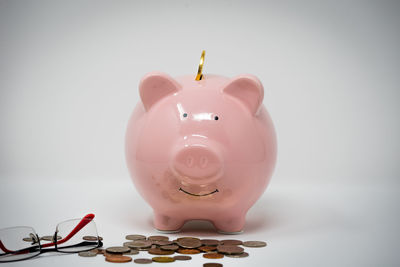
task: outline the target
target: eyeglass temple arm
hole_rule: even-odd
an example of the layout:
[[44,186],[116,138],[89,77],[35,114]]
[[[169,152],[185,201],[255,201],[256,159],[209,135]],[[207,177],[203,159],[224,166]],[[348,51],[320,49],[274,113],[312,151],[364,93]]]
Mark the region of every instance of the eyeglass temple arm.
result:
[[76,226],[66,237],[55,242],[47,243],[42,245],[42,248],[44,248],[64,243],[68,241],[70,239],[84,227],[94,219],[95,215],[93,214],[87,214],[86,216],[81,219],[81,220]]
[[[54,246],[57,242],[57,244],[61,244],[68,241],[70,239],[78,232],[89,223],[94,219],[95,215],[93,214],[87,214],[86,216],[81,219],[81,220],[73,230],[64,238],[55,242],[43,244],[41,247],[43,248],[51,246]],[[14,253],[17,251],[14,251],[7,249],[4,245],[0,239],[0,249],[7,253]],[[27,250],[28,249],[25,249],[17,252],[21,252],[20,253]]]
[[13,251],[8,250],[4,245],[0,239],[0,249],[7,253],[12,253]]

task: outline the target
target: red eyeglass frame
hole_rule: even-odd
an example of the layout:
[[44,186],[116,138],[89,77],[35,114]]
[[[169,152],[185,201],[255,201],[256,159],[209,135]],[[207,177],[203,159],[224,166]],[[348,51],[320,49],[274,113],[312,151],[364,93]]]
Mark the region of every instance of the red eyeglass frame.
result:
[[[84,227],[94,219],[95,215],[93,214],[88,214],[81,219],[81,220],[67,236],[55,242],[48,243],[41,245],[39,240],[39,245],[40,253],[28,258],[13,260],[10,261],[9,262],[23,260],[31,258],[39,255],[42,253],[53,251],[58,251],[57,249],[57,245],[63,244],[69,240]],[[7,253],[12,253],[17,255],[20,254],[29,253],[32,248],[28,248],[18,251],[14,251],[7,249],[4,245],[0,239],[0,249]],[[99,238],[98,241],[99,242],[97,247],[102,247],[103,245],[102,241]],[[43,250],[42,248],[52,247],[50,246],[55,246],[55,248],[51,249]],[[66,253],[76,253],[74,252],[63,252]],[[55,238],[57,235],[57,233],[55,233]],[[8,261],[2,261],[4,262],[8,262]]]

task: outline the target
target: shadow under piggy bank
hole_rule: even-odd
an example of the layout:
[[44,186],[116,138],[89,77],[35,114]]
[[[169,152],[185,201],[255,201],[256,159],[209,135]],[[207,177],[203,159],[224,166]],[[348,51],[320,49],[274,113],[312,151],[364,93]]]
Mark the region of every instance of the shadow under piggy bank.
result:
[[[256,233],[264,232],[268,231],[281,224],[280,218],[277,213],[280,207],[278,206],[279,199],[273,199],[264,197],[259,200],[249,211],[246,217],[246,224],[244,228],[243,233],[249,234]],[[203,220],[188,220],[180,230],[179,234],[187,235],[200,236],[214,236],[221,233],[217,231],[215,227],[211,221]],[[153,225],[153,217],[149,216],[147,220],[149,224]],[[241,234],[239,233],[232,233],[233,235],[236,234]],[[165,232],[159,231],[161,233]]]

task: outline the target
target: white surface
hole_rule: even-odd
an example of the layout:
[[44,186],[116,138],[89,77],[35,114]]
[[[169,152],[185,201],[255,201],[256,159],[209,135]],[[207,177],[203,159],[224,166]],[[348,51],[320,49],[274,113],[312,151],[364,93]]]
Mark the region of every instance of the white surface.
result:
[[[328,186],[303,184],[305,185],[282,185],[272,186],[248,214],[246,227],[243,234],[231,236],[217,234],[211,224],[204,222],[193,222],[186,224],[181,234],[169,234],[171,239],[180,236],[189,236],[208,237],[221,239],[232,238],[244,240],[265,240],[269,245],[264,248],[245,248],[250,254],[249,258],[235,259],[206,260],[200,255],[194,255],[191,262],[176,262],[173,266],[199,266],[206,262],[221,262],[226,266],[398,266],[399,259],[396,255],[398,250],[398,226],[400,222],[397,215],[399,189],[373,185],[355,186]],[[0,202],[13,206],[9,213],[2,212],[1,227],[22,224],[33,226],[40,235],[51,234],[58,222],[91,212],[95,213],[99,234],[104,237],[104,246],[122,245],[126,234],[137,234],[151,235],[158,234],[152,227],[152,215],[151,210],[134,190],[129,179],[125,181],[89,181],[23,181],[10,183],[0,188]],[[29,261],[8,264],[12,266],[25,266],[92,266],[109,265],[101,255],[95,258],[83,258],[76,255],[61,255],[56,254],[42,255]],[[132,257],[151,257],[146,251]]]
[[[149,71],[160,70],[175,76],[196,72],[201,50],[206,49],[204,73],[232,76],[242,73],[251,73],[259,77],[265,88],[264,102],[275,123],[278,136],[278,162],[271,186],[249,214],[246,232],[237,238],[266,240],[270,245],[264,249],[249,249],[251,257],[244,259],[223,259],[225,266],[246,265],[287,266],[400,266],[398,250],[400,151],[399,89],[400,65],[400,1],[394,1],[77,1],[40,1],[0,1],[0,204],[0,227],[24,224],[34,226],[40,234],[50,233],[57,222],[95,212],[100,232],[108,245],[120,244],[127,233],[155,234],[151,226],[151,210],[136,193],[129,180],[124,157],[124,137],[127,120],[139,98],[137,86],[141,77]],[[14,265],[97,265],[102,259],[84,259],[77,256],[47,255]],[[198,235],[207,236],[212,229],[201,224],[190,224],[185,235],[200,226]],[[196,261],[205,262],[198,256],[194,256]]]

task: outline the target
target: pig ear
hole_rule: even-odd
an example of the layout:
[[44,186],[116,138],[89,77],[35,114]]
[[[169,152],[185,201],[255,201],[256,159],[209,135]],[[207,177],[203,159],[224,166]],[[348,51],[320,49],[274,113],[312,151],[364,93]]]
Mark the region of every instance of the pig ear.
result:
[[141,99],[146,111],[147,111],[156,103],[160,100],[169,95],[179,91],[181,89],[181,85],[168,75],[164,73],[158,72],[152,72],[145,75],[142,79],[139,86],[140,95]]
[[240,75],[230,80],[223,90],[225,93],[235,98],[241,102],[251,113],[251,114],[256,115],[262,104],[264,95],[264,90],[262,85],[258,78],[252,75]]

